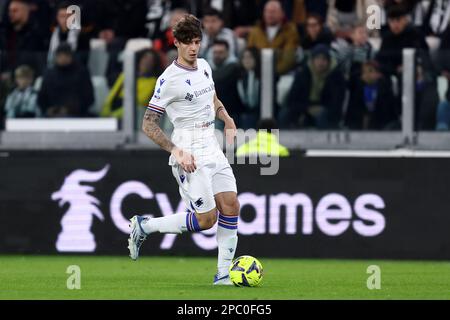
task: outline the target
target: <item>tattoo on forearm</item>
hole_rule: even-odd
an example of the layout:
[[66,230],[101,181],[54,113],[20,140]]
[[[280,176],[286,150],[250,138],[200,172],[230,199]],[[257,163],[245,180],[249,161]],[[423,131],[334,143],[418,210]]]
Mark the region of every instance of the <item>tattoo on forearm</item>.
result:
[[146,110],[144,117],[142,128],[146,135],[164,150],[171,152],[174,146],[175,146],[160,128],[160,121],[161,115],[155,112],[150,110]]

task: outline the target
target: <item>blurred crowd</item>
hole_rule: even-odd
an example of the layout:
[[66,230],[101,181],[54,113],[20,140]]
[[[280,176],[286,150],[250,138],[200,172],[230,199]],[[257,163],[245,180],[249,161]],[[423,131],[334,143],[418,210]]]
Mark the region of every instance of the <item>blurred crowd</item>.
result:
[[[211,64],[217,93],[241,129],[256,128],[261,112],[261,48],[274,48],[274,115],[280,128],[296,129],[400,130],[403,63],[402,49],[416,48],[415,127],[419,130],[450,130],[450,96],[448,82],[450,78],[450,0],[200,0],[0,0],[0,118],[65,117],[122,117],[124,92],[123,52],[129,40],[138,38],[151,40],[152,46],[139,51],[136,60],[136,91],[137,107],[141,113],[152,95],[157,78],[176,57],[172,27],[185,13],[191,13],[202,19],[204,32],[200,55]],[[91,42],[98,38],[105,44],[108,57],[104,73],[100,75],[106,84],[107,94],[103,97],[95,93],[99,81],[93,81],[91,58]],[[79,28],[67,27],[76,22],[68,9],[72,5],[78,5],[81,15]],[[368,15],[367,7],[377,5],[380,10]],[[368,18],[375,27],[368,29]]]

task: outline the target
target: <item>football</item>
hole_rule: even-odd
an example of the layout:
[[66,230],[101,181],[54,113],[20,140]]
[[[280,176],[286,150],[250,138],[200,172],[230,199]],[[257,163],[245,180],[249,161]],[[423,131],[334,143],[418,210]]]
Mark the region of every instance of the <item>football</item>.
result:
[[244,255],[239,257],[234,260],[231,265],[229,270],[230,278],[234,285],[240,287],[254,287],[260,285],[261,281],[263,277],[263,268],[261,263],[257,259],[253,257],[248,255]]

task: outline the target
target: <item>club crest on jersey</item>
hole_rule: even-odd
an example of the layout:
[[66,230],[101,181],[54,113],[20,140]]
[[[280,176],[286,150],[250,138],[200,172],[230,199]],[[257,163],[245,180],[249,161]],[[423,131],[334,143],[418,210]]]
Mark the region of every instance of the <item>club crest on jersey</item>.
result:
[[203,206],[204,203],[202,198],[198,198],[200,199],[196,200],[194,204],[195,204],[195,206],[199,208]]
[[166,80],[164,79],[160,79],[160,86],[162,86]]
[[194,96],[192,94],[188,93],[187,92],[185,99],[189,101],[193,101],[192,100]]
[[190,86],[191,86],[191,82],[188,78],[185,82]]
[[181,183],[184,183],[185,177],[185,175],[180,175],[180,179]]
[[208,80],[209,78],[209,74],[205,69],[204,71],[204,75],[205,75]]

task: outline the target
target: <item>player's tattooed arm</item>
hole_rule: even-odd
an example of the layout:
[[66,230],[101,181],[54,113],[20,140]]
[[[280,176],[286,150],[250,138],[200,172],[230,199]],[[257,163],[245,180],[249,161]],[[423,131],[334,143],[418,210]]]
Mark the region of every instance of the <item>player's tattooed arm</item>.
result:
[[170,153],[174,156],[176,160],[186,172],[192,173],[197,169],[194,158],[191,154],[180,149],[174,145],[171,141],[165,134],[160,127],[160,121],[161,115],[153,111],[147,109],[144,116],[142,128],[146,135],[164,150],[168,151]]
[[161,115],[151,110],[147,109],[144,116],[142,127],[143,130],[147,136],[164,150],[170,152],[176,147],[165,134],[160,127],[160,123]]

